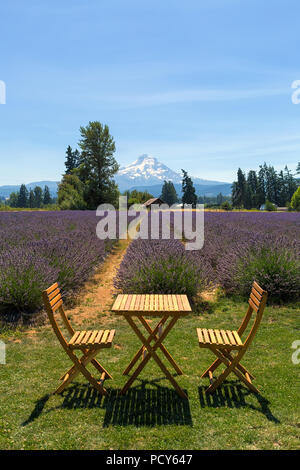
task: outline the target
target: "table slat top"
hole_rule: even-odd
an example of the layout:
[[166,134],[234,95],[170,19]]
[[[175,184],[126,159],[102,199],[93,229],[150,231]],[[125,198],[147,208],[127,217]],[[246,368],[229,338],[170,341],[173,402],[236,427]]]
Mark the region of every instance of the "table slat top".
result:
[[172,313],[192,312],[190,304],[186,295],[172,294],[165,295],[159,294],[119,294],[113,304],[112,311],[117,312],[174,312]]

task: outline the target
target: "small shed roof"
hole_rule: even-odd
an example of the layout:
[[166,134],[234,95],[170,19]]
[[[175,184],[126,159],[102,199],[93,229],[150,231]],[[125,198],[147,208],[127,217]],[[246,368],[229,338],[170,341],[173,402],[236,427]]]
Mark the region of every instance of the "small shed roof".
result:
[[152,205],[153,204],[157,204],[159,205],[164,204],[164,200],[163,202],[160,198],[151,198],[145,202],[144,205],[146,207],[148,207]]

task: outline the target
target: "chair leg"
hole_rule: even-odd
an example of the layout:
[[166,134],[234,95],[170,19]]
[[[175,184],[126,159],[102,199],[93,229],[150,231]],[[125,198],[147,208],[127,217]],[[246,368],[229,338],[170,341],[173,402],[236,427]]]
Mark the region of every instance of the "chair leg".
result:
[[232,371],[252,392],[259,393],[258,389],[243,375],[237,368],[237,366],[245,351],[242,351],[231,361],[224,356],[221,351],[216,348],[210,348],[216,355],[220,361],[224,363],[227,367],[221,375],[207,388],[206,393],[213,393],[223,382]]
[[[222,363],[222,362],[219,358],[215,360],[211,365],[201,376],[201,378],[204,378],[209,376],[209,372],[214,372]],[[252,380],[256,379],[255,378],[242,364],[238,364],[237,367],[244,375],[248,374],[251,379]],[[230,353],[230,352],[224,349],[222,351],[224,355],[225,356],[232,361],[234,359]]]
[[81,372],[91,384],[95,388],[102,394],[107,394],[106,390],[101,383],[97,382],[97,381],[90,373],[85,366],[94,359],[94,357],[98,354],[99,350],[96,349],[84,354],[80,360],[70,351],[69,357],[74,361],[74,365],[64,376],[64,380],[62,384],[56,389],[54,393],[61,393],[70,382]]

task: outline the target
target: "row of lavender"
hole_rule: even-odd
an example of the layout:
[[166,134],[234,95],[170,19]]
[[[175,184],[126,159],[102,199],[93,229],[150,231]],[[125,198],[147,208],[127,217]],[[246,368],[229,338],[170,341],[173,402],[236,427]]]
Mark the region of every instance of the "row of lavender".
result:
[[115,282],[115,286],[127,292],[186,293],[191,297],[198,291],[210,285],[221,286],[228,292],[248,295],[252,281],[255,279],[269,292],[272,302],[296,300],[300,295],[300,213],[281,213],[235,212],[231,213],[205,212],[205,242],[201,250],[191,252],[185,251],[182,243],[178,240],[136,240],[131,244],[118,272]]
[[93,211],[65,211],[63,212],[37,212],[1,213],[0,218],[0,311],[8,311],[16,314],[29,312],[33,312],[41,306],[41,291],[57,280],[63,288],[63,292],[67,295],[79,286],[83,284],[92,273],[95,267],[101,263],[112,246],[112,242],[99,240],[96,235],[96,225],[99,219]]

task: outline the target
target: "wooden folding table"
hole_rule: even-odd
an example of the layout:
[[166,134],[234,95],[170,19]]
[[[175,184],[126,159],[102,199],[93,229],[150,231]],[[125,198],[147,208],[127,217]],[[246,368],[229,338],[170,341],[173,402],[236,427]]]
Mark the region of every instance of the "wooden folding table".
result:
[[[186,295],[173,295],[147,294],[143,295],[135,294],[119,294],[115,301],[112,310],[117,314],[123,315],[142,343],[142,347],[137,352],[126,369],[124,370],[123,375],[127,375],[141,357],[141,361],[123,388],[121,393],[125,393],[141,372],[152,356],[164,374],[176,389],[180,396],[187,398],[185,393],[178,384],[172,375],[156,353],[158,347],[165,357],[170,363],[178,374],[183,375],[182,371],[163,344],[163,342],[171,330],[175,325],[178,319],[189,314],[192,310]],[[152,317],[161,317],[154,329],[144,317],[145,316]],[[144,327],[149,336],[145,337],[141,327]]]

